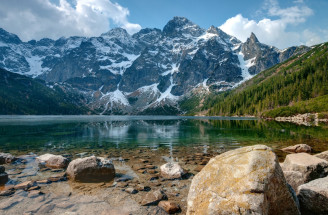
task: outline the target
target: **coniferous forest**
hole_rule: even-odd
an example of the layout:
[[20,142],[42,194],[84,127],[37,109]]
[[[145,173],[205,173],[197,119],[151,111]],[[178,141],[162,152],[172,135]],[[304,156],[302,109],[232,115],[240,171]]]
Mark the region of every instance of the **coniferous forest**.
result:
[[204,105],[203,110],[209,109],[208,115],[253,115],[265,117],[290,116],[300,113],[319,112],[321,116],[325,116],[328,109],[328,43],[315,46],[308,52],[302,55],[297,56],[281,64],[262,72],[252,79],[244,83],[235,89],[230,91],[215,95],[209,95]]

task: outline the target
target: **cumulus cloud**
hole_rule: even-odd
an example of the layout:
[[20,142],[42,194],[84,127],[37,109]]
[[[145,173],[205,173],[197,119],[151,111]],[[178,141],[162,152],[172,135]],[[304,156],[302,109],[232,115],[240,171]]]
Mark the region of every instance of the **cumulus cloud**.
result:
[[281,8],[276,0],[267,0],[262,9],[261,14],[266,14],[269,18],[265,17],[259,21],[249,19],[239,14],[229,19],[222,25],[220,27],[223,31],[236,37],[242,41],[246,41],[252,31],[256,34],[260,41],[267,44],[273,45],[279,48],[285,48],[290,46],[303,44],[307,45],[311,45],[319,43],[323,41],[323,39],[315,33],[307,29],[300,33],[301,32],[288,31],[289,26],[295,26],[306,21],[307,17],[313,15],[313,10],[306,6],[302,0],[298,0],[294,1],[294,6],[286,8]]
[[110,27],[117,26],[124,28],[131,34],[141,30],[141,25],[128,22],[129,10],[116,3],[114,3],[109,0],[75,0],[73,5],[66,0],[59,0],[58,5],[49,0],[31,0],[27,1],[15,0],[0,0],[0,27],[1,27],[10,32],[17,34],[21,39],[25,41],[33,39],[40,39],[46,37],[54,39],[64,36],[96,36],[108,31]]

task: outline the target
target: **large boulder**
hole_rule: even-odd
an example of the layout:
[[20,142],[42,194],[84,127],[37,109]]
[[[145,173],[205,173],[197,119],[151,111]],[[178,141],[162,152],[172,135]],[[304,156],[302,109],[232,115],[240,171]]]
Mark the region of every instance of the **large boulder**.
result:
[[310,153],[312,152],[312,148],[309,145],[305,144],[296,144],[298,145],[291,146],[281,149],[283,151],[293,153],[302,153],[302,152],[306,153]]
[[14,162],[14,161],[18,159],[12,155],[8,153],[0,153],[0,165],[3,164]]
[[300,153],[296,154],[291,154],[287,155],[285,160],[283,163],[282,168],[284,172],[287,182],[297,191],[297,187],[312,180],[324,177],[328,175],[328,162],[324,160],[308,154],[306,153]]
[[308,183],[302,185],[298,187],[298,196],[300,203],[302,215],[304,214],[307,215],[314,214],[321,215],[328,214],[328,177],[324,177],[326,178],[322,178],[314,180]]
[[323,159],[327,161],[328,161],[328,151],[324,151],[324,152],[314,155],[316,157],[321,158],[319,159]]
[[8,175],[5,171],[5,167],[4,166],[0,166],[0,185],[4,185],[8,180]]
[[69,162],[70,161],[66,158],[60,155],[46,154],[36,157],[37,162],[40,164],[45,166],[49,168],[58,169],[65,168],[68,166]]
[[185,171],[178,163],[170,162],[165,164],[160,167],[161,175],[163,178],[170,179],[177,179],[182,178],[182,177],[185,173]]
[[187,215],[206,214],[260,214],[264,215],[269,214],[300,214],[298,207],[297,200],[290,190],[291,189],[287,184],[280,166],[277,157],[269,147],[262,145],[256,145],[238,149],[224,153],[211,159],[209,163],[193,178],[188,197],[188,206]]
[[91,156],[91,157],[82,158],[76,159],[71,162],[70,163],[66,171],[67,175],[69,179],[74,181],[81,182],[90,183],[105,182],[113,180],[115,176],[115,170],[114,166],[110,161],[100,157]]

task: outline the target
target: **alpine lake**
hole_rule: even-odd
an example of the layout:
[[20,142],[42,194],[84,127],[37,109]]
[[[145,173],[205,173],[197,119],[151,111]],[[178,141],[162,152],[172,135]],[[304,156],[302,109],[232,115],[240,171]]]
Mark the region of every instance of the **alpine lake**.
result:
[[[159,214],[157,206],[141,206],[140,203],[149,190],[162,189],[169,199],[179,204],[181,208],[179,214],[185,214],[187,206],[186,202],[189,188],[193,175],[197,174],[210,158],[229,150],[249,145],[262,144],[272,147],[282,163],[286,154],[279,149],[292,145],[303,143],[310,145],[316,153],[328,150],[328,124],[321,124],[313,126],[298,125],[290,123],[263,120],[254,118],[220,117],[153,116],[0,116],[0,152],[9,153],[24,160],[24,162],[16,162],[4,165],[10,179],[4,186],[0,186],[0,192],[7,190],[17,184],[27,181],[40,181],[63,174],[65,170],[55,170],[39,166],[35,161],[35,157],[47,153],[62,155],[72,160],[78,158],[94,155],[112,160],[116,170],[116,176],[114,181],[101,183],[77,183],[66,180],[60,180],[38,186],[34,189],[41,191],[36,196],[25,190],[19,190],[8,196],[0,196],[0,214],[118,214]],[[177,162],[188,172],[188,176],[180,180],[163,180],[159,174],[159,166],[171,161]],[[139,185],[145,186],[145,190],[134,194],[126,192],[127,188]],[[149,167],[140,169],[136,168],[137,165],[144,165]]]

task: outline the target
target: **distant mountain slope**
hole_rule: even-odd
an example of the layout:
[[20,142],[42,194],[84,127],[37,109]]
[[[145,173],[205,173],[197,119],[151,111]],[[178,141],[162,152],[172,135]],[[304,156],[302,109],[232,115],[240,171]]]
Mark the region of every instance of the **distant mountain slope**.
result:
[[99,114],[178,114],[184,111],[180,107],[180,101],[185,101],[191,91],[200,88],[213,91],[224,91],[232,88],[262,71],[271,67],[309,48],[306,47],[301,48],[293,47],[282,50],[261,43],[253,33],[245,43],[213,26],[206,30],[183,17],[175,17],[164,26],[163,30],[146,28],[133,35],[129,35],[123,28],[116,28],[97,37],[72,37],[53,40],[45,38],[38,41],[33,40],[26,42],[21,41],[17,36],[0,28],[0,67],[12,72],[34,78],[43,79],[51,85],[59,85],[69,91],[73,91],[86,97],[86,105]]
[[[45,85],[44,81],[34,79],[21,75],[9,72],[0,68],[0,114],[4,115],[7,114],[15,114],[42,115],[55,114],[53,115],[62,114],[85,114],[87,113],[86,109],[73,103],[74,100],[67,95],[62,91],[59,88],[55,90],[50,88]],[[77,100],[82,98],[73,98]]]
[[269,117],[284,116],[288,116],[308,111],[313,112],[321,112],[328,111],[328,105],[323,103],[327,101],[326,97],[328,94],[328,43],[315,46],[305,54],[294,57],[281,64],[276,65],[272,68],[262,72],[250,80],[245,82],[237,88],[233,90],[207,99],[204,106],[204,110],[209,109],[208,115],[253,115]]

